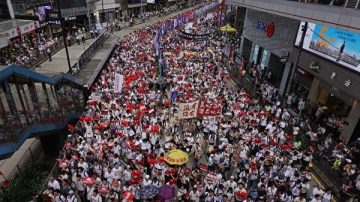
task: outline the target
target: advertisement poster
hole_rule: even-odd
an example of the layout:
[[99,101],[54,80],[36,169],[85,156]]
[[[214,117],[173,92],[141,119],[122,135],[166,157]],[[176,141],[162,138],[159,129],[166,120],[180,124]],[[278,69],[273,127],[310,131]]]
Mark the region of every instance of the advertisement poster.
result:
[[[304,41],[303,48],[325,58],[352,69],[360,73],[360,33],[351,32],[346,30],[338,29],[325,25],[310,23],[308,23],[308,27]],[[300,45],[299,44],[301,37],[302,32],[301,27],[306,23],[302,22],[297,36],[296,45]]]
[[115,74],[114,88],[114,92],[116,93],[120,93],[122,91],[122,87],[124,78],[124,76],[120,74]]

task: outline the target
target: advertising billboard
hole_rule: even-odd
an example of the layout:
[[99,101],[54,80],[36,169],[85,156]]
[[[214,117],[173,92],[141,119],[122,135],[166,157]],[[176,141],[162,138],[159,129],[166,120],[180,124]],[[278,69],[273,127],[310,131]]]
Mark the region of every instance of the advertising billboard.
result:
[[[304,49],[344,66],[356,71],[360,73],[360,33],[357,33],[341,29],[334,28],[329,26],[320,24],[308,23],[308,29],[307,29],[303,45]],[[306,22],[302,22],[299,30],[295,45],[299,45],[301,39],[302,31],[302,27]]]

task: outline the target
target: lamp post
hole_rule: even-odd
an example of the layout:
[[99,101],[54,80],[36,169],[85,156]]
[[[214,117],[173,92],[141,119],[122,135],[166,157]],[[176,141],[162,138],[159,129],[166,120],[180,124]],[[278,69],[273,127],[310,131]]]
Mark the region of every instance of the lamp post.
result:
[[72,71],[69,55],[68,49],[66,41],[65,27],[64,20],[62,16],[61,9],[60,0],[55,0],[57,1],[58,13],[58,17],[62,28],[62,32],[64,44],[65,49],[66,53],[67,61],[70,75],[72,72]]
[[304,41],[306,34],[306,33],[308,26],[308,22],[304,22],[306,23],[302,26],[302,33],[301,38],[299,44],[299,49],[298,54],[295,61],[294,66],[293,65],[291,73],[288,83],[287,81],[287,85],[286,90],[284,95],[288,94],[291,88],[292,83],[296,68],[297,68],[299,61],[300,56],[302,51]]

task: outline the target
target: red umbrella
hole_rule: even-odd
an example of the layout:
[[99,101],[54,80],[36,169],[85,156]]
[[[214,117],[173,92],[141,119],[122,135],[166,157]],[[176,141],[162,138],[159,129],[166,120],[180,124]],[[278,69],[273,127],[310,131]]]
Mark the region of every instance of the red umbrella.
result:
[[68,124],[67,127],[69,131],[69,132],[73,133],[75,129],[75,128],[72,124]]
[[171,174],[175,174],[177,171],[177,169],[175,168],[169,168],[165,173],[169,175]]
[[134,149],[136,146],[134,141],[130,141],[128,142],[128,146],[130,149]]
[[129,111],[132,112],[134,108],[135,107],[131,104],[127,104],[125,108],[127,110],[125,111]]
[[93,100],[89,100],[88,102],[87,100],[87,104],[90,106],[92,106],[96,105],[97,101]]
[[140,125],[140,121],[136,119],[133,121],[133,124],[139,126]]
[[134,185],[140,184],[141,180],[141,178],[134,178],[130,180],[129,179],[129,184]]
[[110,190],[109,189],[107,186],[101,186],[98,188],[98,192],[102,195],[105,195],[109,193]]
[[83,184],[92,186],[93,185],[95,184],[95,181],[93,177],[86,177],[81,180],[83,180]]
[[82,122],[91,122],[93,119],[93,117],[89,116],[83,116],[78,119]]
[[241,111],[241,112],[238,113],[238,117],[242,117],[246,114],[245,113]]
[[122,193],[123,199],[123,200],[131,202],[129,201],[133,201],[134,197],[134,194],[128,191],[126,191]]
[[133,170],[132,171],[132,175],[134,178],[138,178],[142,177],[142,172],[140,170],[136,169],[135,169]]
[[235,195],[238,200],[246,200],[247,196],[247,192],[238,191],[237,193],[236,191],[236,195]]
[[157,159],[149,158],[148,159],[148,163],[151,165],[153,165],[157,163]]
[[124,127],[129,127],[130,126],[130,122],[125,120],[124,120],[120,122],[120,125]]
[[159,133],[160,131],[160,126],[155,124],[156,125],[151,125],[150,128],[150,132],[153,133]]
[[290,142],[294,139],[293,138],[292,136],[288,134],[287,136],[286,134],[286,139],[289,143]]

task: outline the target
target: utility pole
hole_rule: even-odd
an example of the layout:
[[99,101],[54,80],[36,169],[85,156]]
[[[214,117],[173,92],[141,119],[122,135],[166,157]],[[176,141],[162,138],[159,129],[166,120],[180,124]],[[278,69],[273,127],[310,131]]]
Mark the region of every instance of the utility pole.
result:
[[87,13],[88,21],[89,29],[88,30],[90,34],[91,28],[91,18],[90,9],[90,5],[89,4],[90,0],[87,0]]
[[66,53],[67,60],[69,71],[70,75],[72,72],[72,71],[69,55],[68,49],[66,41],[65,27],[64,20],[62,16],[61,9],[60,0],[55,0],[57,1],[58,13],[58,18],[60,22],[62,28],[62,32],[64,44],[65,49]]
[[299,60],[302,50],[304,41],[306,34],[306,32],[308,28],[308,22],[304,22],[306,23],[302,26],[302,33],[301,38],[299,44],[299,49],[298,54],[296,58],[295,62],[291,70],[291,74],[289,80],[288,79],[286,90],[284,95],[289,94],[293,80],[294,75],[299,62]]
[[[102,0],[102,12],[104,16],[104,17],[105,22],[106,20],[105,21],[106,17],[104,9],[104,0]],[[102,23],[101,22],[101,24],[102,24]]]

